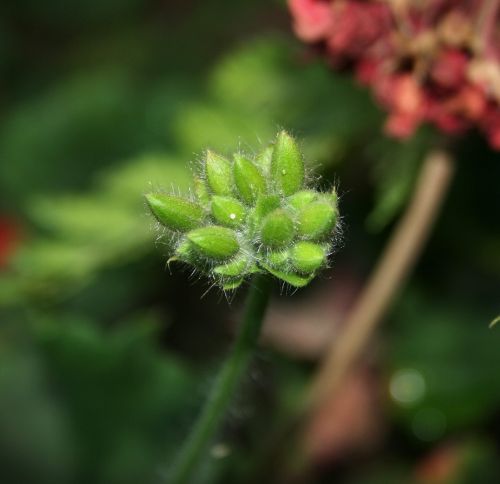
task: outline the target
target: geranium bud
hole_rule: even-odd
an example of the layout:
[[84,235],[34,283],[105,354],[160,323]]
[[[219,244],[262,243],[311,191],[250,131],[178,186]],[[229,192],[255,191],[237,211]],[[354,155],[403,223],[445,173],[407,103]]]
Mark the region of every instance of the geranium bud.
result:
[[266,175],[270,173],[270,170],[274,148],[272,145],[270,145],[262,150],[255,158],[255,164],[260,168],[261,172]]
[[301,189],[304,181],[304,165],[301,153],[294,139],[283,130],[278,135],[273,152],[271,164],[271,176],[278,190],[286,196],[291,195]]
[[194,193],[197,202],[170,195],[150,194],[146,198],[155,217],[174,233],[168,236],[168,246],[171,250],[169,261],[181,261],[210,278],[213,283],[225,290],[234,290],[246,279],[256,273],[269,273],[293,287],[302,287],[310,282],[319,268],[326,265],[326,256],[332,251],[338,212],[336,191],[322,193],[304,184],[304,165],[296,142],[283,130],[273,145],[252,159],[237,153],[228,159],[209,151],[194,176]]
[[181,243],[177,246],[174,257],[169,260],[177,260],[175,259],[184,260],[189,260],[190,257],[192,252],[192,246],[189,240],[187,239],[183,239]]
[[288,271],[282,270],[278,270],[268,265],[263,265],[266,270],[276,277],[289,284],[294,287],[298,288],[306,286],[314,278],[314,274],[307,275],[303,275]]
[[285,246],[290,243],[294,236],[294,225],[292,220],[288,214],[282,209],[276,209],[265,217],[262,223],[261,230],[261,239],[263,244],[270,247],[276,247],[276,248]]
[[207,180],[209,186],[212,192],[216,195],[231,195],[233,192],[233,181],[231,164],[227,159],[211,151],[207,151],[206,156],[206,163],[205,167]]
[[273,267],[278,268],[283,268],[288,263],[289,255],[289,251],[287,250],[283,250],[281,251],[269,252],[267,255],[267,260],[269,264]]
[[241,278],[236,278],[228,280],[224,280],[226,281],[222,284],[222,289],[227,291],[231,291],[236,289],[243,283],[244,279],[245,278],[239,277]]
[[233,260],[223,265],[216,266],[213,270],[217,274],[222,276],[231,277],[236,277],[244,275],[249,265],[249,258],[244,255],[237,257]]
[[194,192],[200,203],[204,205],[204,206],[209,205],[210,201],[210,195],[207,189],[207,187],[203,179],[197,176],[194,179]]
[[249,232],[254,233],[258,229],[263,218],[268,214],[281,206],[281,198],[277,195],[265,195],[258,197],[255,208],[251,210],[249,217],[247,219],[247,223],[249,227]]
[[232,197],[214,196],[213,195],[211,205],[211,212],[216,221],[222,225],[229,227],[236,228],[242,224],[246,215],[246,210],[242,203]]
[[227,259],[235,255],[239,249],[239,244],[234,231],[225,227],[215,226],[208,226],[196,229],[188,233],[187,236],[193,247],[199,254],[211,259],[222,260]]
[[290,257],[293,267],[298,271],[302,273],[312,273],[320,268],[325,264],[326,258],[326,254],[324,248],[320,245],[315,243],[302,241],[297,243],[290,251]]
[[336,222],[336,210],[332,205],[321,202],[314,202],[304,207],[297,215],[297,231],[299,235],[305,238],[315,240],[330,234]]
[[258,198],[255,209],[256,214],[261,218],[268,214],[274,210],[280,207],[281,203],[280,197],[276,195],[265,195]]
[[248,204],[253,204],[259,195],[264,194],[266,190],[266,182],[263,176],[257,167],[252,162],[237,153],[234,158],[234,178],[236,186],[242,199]]
[[288,197],[288,204],[295,209],[300,209],[316,200],[318,195],[317,191],[311,190],[302,190]]
[[152,193],[145,196],[147,203],[156,219],[163,225],[170,230],[184,232],[192,229],[200,225],[204,217],[204,213],[202,207],[197,204],[186,199],[170,195],[158,193]]

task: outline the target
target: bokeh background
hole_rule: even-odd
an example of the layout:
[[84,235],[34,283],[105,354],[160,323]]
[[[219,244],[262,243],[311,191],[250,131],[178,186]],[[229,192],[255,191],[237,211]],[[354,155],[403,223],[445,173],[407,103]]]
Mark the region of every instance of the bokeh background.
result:
[[[152,187],[189,186],[190,166],[209,147],[227,154],[238,148],[252,153],[270,141],[279,127],[298,135],[310,164],[322,175],[322,184],[337,183],[344,224],[344,240],[331,269],[307,288],[291,296],[277,288],[258,355],[196,480],[201,483],[293,482],[306,482],[387,483],[391,482],[500,483],[500,329],[487,326],[500,312],[500,156],[476,133],[452,140],[457,167],[449,195],[429,242],[411,278],[371,343],[362,362],[328,410],[316,416],[304,433],[292,434],[289,422],[326,346],[376,261],[412,191],[423,158],[438,135],[425,127],[407,142],[391,140],[382,133],[383,116],[367,92],[345,75],[332,71],[294,38],[285,2],[265,0],[129,0],[27,1],[3,0],[0,11],[0,483],[127,484],[158,482],[188,431],[234,333],[245,290],[230,300],[175,266],[167,270],[164,249],[157,239],[141,195]],[[301,469],[295,452],[300,444],[308,447],[313,462]]]

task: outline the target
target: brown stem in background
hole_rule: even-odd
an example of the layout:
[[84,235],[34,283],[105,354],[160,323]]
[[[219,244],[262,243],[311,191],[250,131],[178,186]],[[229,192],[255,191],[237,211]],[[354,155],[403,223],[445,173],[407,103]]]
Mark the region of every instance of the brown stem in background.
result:
[[454,164],[450,155],[442,151],[433,151],[424,160],[412,199],[405,213],[399,222],[383,254],[360,297],[346,319],[344,329],[328,350],[318,374],[312,383],[306,404],[306,412],[313,412],[318,408],[337,391],[344,378],[359,358],[377,325],[381,321],[412,268],[428,237],[450,183],[454,168]]

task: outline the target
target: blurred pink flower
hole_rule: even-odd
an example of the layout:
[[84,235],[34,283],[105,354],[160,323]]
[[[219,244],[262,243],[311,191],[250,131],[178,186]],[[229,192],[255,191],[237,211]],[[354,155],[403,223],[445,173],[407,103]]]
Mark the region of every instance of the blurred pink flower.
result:
[[389,134],[401,138],[410,137],[422,122],[430,122],[447,134],[458,134],[475,126],[481,129],[495,149],[500,149],[500,0],[289,0],[296,35],[306,42],[317,44],[334,68],[353,71],[358,81],[371,87],[377,100],[389,113],[385,128]]

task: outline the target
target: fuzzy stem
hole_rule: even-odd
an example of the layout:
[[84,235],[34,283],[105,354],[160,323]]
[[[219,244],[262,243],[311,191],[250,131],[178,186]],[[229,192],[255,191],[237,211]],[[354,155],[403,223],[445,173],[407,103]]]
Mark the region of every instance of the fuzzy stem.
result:
[[242,325],[234,347],[224,363],[215,382],[210,395],[195,424],[186,440],[174,465],[168,483],[173,484],[185,484],[189,481],[201,457],[214,433],[218,428],[244,371],[248,365],[257,343],[269,298],[271,278],[266,275],[256,274],[248,294]]

